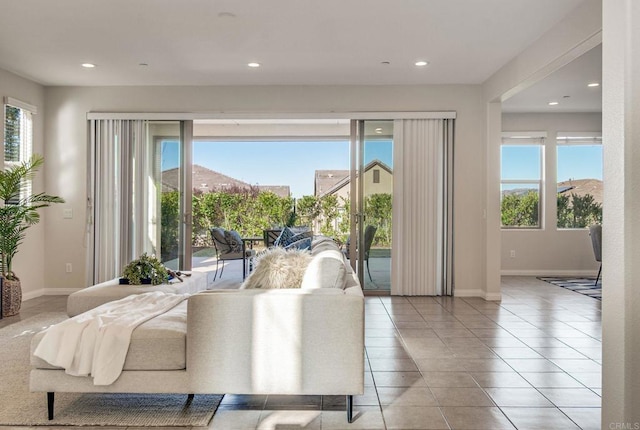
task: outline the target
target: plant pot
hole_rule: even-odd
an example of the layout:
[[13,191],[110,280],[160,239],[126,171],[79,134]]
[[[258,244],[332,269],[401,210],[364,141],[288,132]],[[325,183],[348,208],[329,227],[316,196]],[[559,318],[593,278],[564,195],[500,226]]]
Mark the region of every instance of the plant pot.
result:
[[11,280],[2,277],[2,309],[3,317],[8,317],[16,315],[19,313],[21,307],[22,297],[21,284],[19,279]]

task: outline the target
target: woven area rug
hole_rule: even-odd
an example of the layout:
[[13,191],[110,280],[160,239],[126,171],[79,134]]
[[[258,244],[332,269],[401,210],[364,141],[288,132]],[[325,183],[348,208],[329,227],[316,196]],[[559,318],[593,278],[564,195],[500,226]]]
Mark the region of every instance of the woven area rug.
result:
[[191,403],[187,401],[187,396],[183,394],[179,395],[67,393],[56,393],[55,402],[55,418],[50,422],[47,417],[46,393],[32,393],[28,391],[30,365],[29,364],[29,348],[31,336],[41,330],[67,318],[66,314],[58,312],[38,315],[0,329],[0,425],[42,426],[62,425],[85,426],[207,426],[214,414],[222,398],[222,395],[196,395]]
[[578,278],[576,277],[538,277],[538,279],[552,284],[596,299],[601,300],[602,296],[602,282],[600,279],[596,285],[595,283],[596,279],[587,277]]

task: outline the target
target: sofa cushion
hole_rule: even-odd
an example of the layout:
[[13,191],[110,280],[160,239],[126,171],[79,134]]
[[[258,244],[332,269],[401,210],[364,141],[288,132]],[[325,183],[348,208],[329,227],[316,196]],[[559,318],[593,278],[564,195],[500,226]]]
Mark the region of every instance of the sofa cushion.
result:
[[183,282],[175,282],[155,286],[149,285],[120,285],[117,278],[79,290],[69,295],[67,301],[67,312],[70,317],[75,316],[108,302],[118,300],[133,294],[139,294],[154,291],[161,291],[167,293],[176,293],[180,294],[189,293],[191,294],[208,289],[209,272],[200,272],[193,271],[189,277],[183,278]]
[[336,249],[327,249],[314,254],[304,274],[301,288],[305,289],[322,288],[344,288],[345,284],[346,268],[344,264],[344,259],[342,253]]
[[258,256],[255,262],[256,266],[254,270],[243,284],[241,288],[249,289],[258,288],[266,289],[285,288],[300,288],[305,271],[311,259],[310,253],[306,250],[292,249],[288,250],[279,247],[275,247],[265,251]]
[[[186,368],[187,301],[184,301],[169,311],[145,322],[139,326],[133,331],[123,370],[181,370]],[[31,363],[35,368],[53,369],[57,368],[32,354],[44,335],[44,331],[35,334],[31,343]]]

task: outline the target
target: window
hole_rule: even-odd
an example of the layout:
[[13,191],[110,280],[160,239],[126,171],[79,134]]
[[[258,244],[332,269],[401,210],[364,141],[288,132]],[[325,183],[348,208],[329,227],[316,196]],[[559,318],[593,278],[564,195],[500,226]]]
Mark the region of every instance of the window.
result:
[[543,154],[543,137],[527,136],[503,136],[503,143],[501,149],[501,223],[503,228],[538,228],[542,226],[541,219],[542,207],[541,202]]
[[373,183],[380,183],[380,170],[378,169],[374,169],[373,172]]
[[602,222],[603,175],[602,142],[600,134],[586,133],[559,133],[557,137],[557,228],[584,228]]
[[[17,165],[30,159],[32,155],[32,131],[33,127],[32,122],[32,115],[36,113],[35,107],[11,98],[5,96],[4,115],[5,134],[4,139],[4,167],[6,168]],[[22,190],[23,195],[15,196],[15,200],[17,200],[31,194],[31,183],[29,182]],[[6,203],[12,203],[13,199]]]

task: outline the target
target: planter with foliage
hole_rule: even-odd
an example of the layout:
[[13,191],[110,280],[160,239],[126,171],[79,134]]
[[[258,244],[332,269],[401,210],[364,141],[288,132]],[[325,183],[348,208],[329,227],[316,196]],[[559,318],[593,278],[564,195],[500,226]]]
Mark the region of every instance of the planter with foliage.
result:
[[11,316],[19,313],[22,295],[20,280],[13,271],[13,260],[26,235],[26,230],[40,221],[38,210],[49,206],[53,203],[64,203],[63,198],[42,193],[28,193],[28,187],[36,172],[42,165],[44,161],[43,156],[33,155],[30,159],[0,172],[0,199],[4,203],[0,208],[0,265],[1,269],[3,304],[3,316]]
[[169,274],[164,265],[156,258],[143,253],[138,259],[132,261],[124,268],[122,277],[120,282],[124,284],[133,284],[137,285],[144,284],[159,285],[167,282]]

